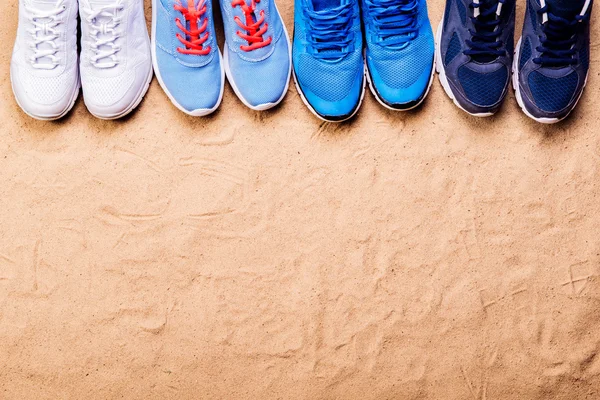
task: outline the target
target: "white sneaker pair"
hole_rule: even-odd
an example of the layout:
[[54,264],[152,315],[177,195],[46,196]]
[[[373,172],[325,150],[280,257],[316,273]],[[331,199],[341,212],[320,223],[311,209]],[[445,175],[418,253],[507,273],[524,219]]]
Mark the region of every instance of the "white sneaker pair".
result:
[[[18,29],[11,62],[11,83],[18,105],[31,117],[43,120],[54,120],[62,117],[69,112],[78,97],[80,84],[83,88],[84,101],[88,109],[94,116],[104,119],[115,119],[125,116],[139,105],[148,89],[152,76],[150,44],[144,13],[143,0],[19,0],[19,18]],[[77,16],[81,15],[81,56],[79,61],[77,43]]]

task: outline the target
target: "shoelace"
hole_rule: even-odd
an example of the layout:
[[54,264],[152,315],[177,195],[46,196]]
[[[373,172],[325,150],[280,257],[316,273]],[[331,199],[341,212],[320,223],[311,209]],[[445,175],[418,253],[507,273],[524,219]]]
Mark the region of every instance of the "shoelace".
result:
[[250,6],[243,0],[235,0],[231,2],[232,9],[240,5],[246,20],[244,24],[238,16],[234,17],[235,21],[242,30],[247,32],[247,34],[240,31],[235,32],[238,36],[250,44],[240,46],[241,50],[248,52],[257,49],[267,46],[272,42],[272,37],[268,37],[267,39],[263,39],[263,35],[267,32],[269,24],[265,22],[265,14],[264,9],[260,11],[258,20],[255,15],[256,5],[261,0],[251,0]]
[[[29,58],[33,67],[37,69],[45,69],[50,70],[59,65],[60,59],[57,55],[59,47],[56,42],[60,35],[56,29],[62,22],[59,16],[67,9],[64,4],[64,0],[58,0],[54,9],[46,11],[40,10],[34,7],[27,5],[25,7],[28,14],[33,25],[33,28],[28,30],[33,39],[30,43],[30,47],[33,51],[33,55]],[[40,62],[43,60],[48,62]]]
[[[177,51],[182,54],[191,55],[205,55],[209,54],[211,50],[210,46],[204,47],[204,43],[208,40],[209,34],[207,30],[208,23],[208,19],[205,15],[207,8],[205,0],[199,1],[197,7],[194,3],[194,0],[187,0],[187,8],[180,3],[174,5],[174,9],[182,13],[185,20],[185,26],[179,17],[175,21],[178,28],[186,35],[184,36],[179,33],[176,34],[177,39],[186,47],[178,47]],[[202,23],[198,27],[198,21]],[[186,27],[189,23],[189,29]]]
[[349,3],[331,9],[315,11],[309,8],[305,8],[306,15],[308,16],[310,31],[307,35],[307,39],[311,45],[313,50],[313,57],[324,59],[341,59],[354,49],[351,45],[354,39],[354,34],[352,31],[353,10],[352,5]]
[[500,50],[503,44],[499,39],[502,34],[502,30],[500,28],[502,7],[506,0],[500,0],[488,2],[481,4],[480,0],[473,0],[470,5],[473,10],[473,15],[471,18],[475,29],[468,29],[472,39],[465,42],[470,48],[463,53],[479,61],[486,61],[494,59],[505,54],[505,50]]
[[366,4],[373,18],[373,24],[380,39],[380,43],[385,46],[397,46],[402,47],[416,37],[417,30],[418,0],[366,0]]
[[589,14],[586,14],[587,8],[584,8],[583,12],[575,16],[573,20],[569,20],[555,15],[550,12],[547,5],[542,1],[543,7],[538,11],[543,17],[543,21],[542,28],[543,36],[540,37],[541,45],[535,49],[541,53],[540,57],[534,58],[533,62],[539,65],[554,67],[562,67],[570,65],[575,65],[578,61],[576,57],[577,51],[574,47],[577,41],[579,23],[589,19]]
[[90,60],[93,66],[102,69],[112,68],[119,64],[119,60],[117,54],[122,48],[116,44],[117,39],[122,35],[117,28],[121,22],[121,18],[119,14],[124,8],[121,0],[117,0],[115,3],[104,5],[94,10],[87,8],[83,10],[87,16],[86,19],[90,26],[90,34],[94,41],[91,47],[95,53]]

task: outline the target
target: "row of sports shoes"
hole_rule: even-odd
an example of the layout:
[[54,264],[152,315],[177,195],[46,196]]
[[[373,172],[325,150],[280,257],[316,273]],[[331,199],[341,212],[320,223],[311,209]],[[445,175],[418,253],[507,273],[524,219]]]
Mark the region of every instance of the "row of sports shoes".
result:
[[[497,111],[508,91],[511,75],[519,104],[528,116],[545,123],[557,122],[567,117],[581,97],[589,69],[589,23],[593,0],[528,0],[522,38],[514,52],[515,0],[447,0],[443,21],[438,30],[436,47],[425,0],[296,0],[294,38],[292,46],[274,0],[220,0],[226,42],[222,56],[217,45],[211,0],[153,0],[152,44],[149,39],[144,17],[143,0],[20,0],[18,31],[11,64],[11,81],[18,104],[32,117],[49,120],[63,117],[72,108],[82,85],[85,103],[91,113],[100,118],[111,119],[125,116],[140,103],[152,78],[152,63],[160,85],[177,108],[190,115],[201,116],[215,111],[221,102],[226,76],[236,94],[245,105],[255,110],[266,110],[278,104],[286,94],[292,69],[300,96],[313,113],[326,121],[344,121],[358,112],[368,83],[376,99],[387,108],[403,111],[417,107],[427,97],[436,67],[443,87],[458,107],[475,116],[489,116]],[[81,56],[77,55],[77,17],[81,19]]]

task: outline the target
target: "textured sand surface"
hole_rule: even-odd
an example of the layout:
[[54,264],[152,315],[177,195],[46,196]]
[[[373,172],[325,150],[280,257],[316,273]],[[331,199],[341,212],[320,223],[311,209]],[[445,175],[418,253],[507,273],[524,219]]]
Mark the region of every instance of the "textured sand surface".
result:
[[[209,118],[190,118],[174,109],[155,81],[139,110],[122,122],[102,122],[88,114],[81,98],[68,118],[58,123],[36,122],[19,111],[10,90],[9,61],[16,27],[17,1],[1,2],[0,8],[0,165],[0,399],[119,398],[144,399],[600,399],[600,116],[600,62],[597,44],[593,46],[591,77],[580,107],[566,123],[548,128],[530,121],[518,109],[512,91],[499,115],[486,121],[470,118],[454,107],[437,82],[422,109],[407,113],[392,113],[379,106],[369,92],[356,120],[342,125],[322,124],[304,107],[293,85],[281,108],[261,114],[245,109],[228,85],[220,112]],[[430,1],[430,14],[435,27],[442,14],[443,0]],[[279,0],[289,30],[293,21],[293,1]],[[593,41],[600,43],[600,21],[595,21]],[[520,25],[524,6],[520,0]]]

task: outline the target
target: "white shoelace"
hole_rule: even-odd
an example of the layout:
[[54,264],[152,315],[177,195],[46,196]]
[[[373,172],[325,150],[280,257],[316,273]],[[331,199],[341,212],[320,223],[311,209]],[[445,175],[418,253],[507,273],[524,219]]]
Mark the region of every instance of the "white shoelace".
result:
[[26,6],[26,10],[29,15],[33,28],[28,30],[33,39],[30,43],[30,47],[33,51],[33,55],[29,58],[33,67],[37,69],[45,69],[50,70],[59,65],[60,59],[57,55],[59,50],[59,46],[56,42],[60,35],[56,28],[63,23],[61,15],[67,8],[64,4],[64,0],[58,0],[54,8],[50,10],[41,10],[31,6]]
[[115,42],[121,35],[120,31],[117,29],[121,22],[121,18],[119,14],[124,8],[121,0],[118,0],[111,4],[104,5],[95,10],[86,8],[84,10],[87,15],[86,19],[90,26],[90,33],[93,41],[92,48],[95,53],[91,58],[91,63],[97,68],[105,69],[115,67],[119,62],[117,54],[122,48]]

